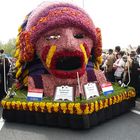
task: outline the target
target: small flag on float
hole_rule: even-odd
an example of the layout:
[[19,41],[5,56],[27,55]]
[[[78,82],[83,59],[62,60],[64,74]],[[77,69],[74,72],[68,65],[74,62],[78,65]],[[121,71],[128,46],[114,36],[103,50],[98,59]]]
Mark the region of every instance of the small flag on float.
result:
[[104,95],[107,95],[113,93],[114,91],[112,84],[109,82],[105,82],[107,83],[103,83],[101,86],[102,90]]
[[27,99],[29,101],[41,101],[43,97],[43,89],[39,89],[35,88],[34,89],[30,89],[28,90]]

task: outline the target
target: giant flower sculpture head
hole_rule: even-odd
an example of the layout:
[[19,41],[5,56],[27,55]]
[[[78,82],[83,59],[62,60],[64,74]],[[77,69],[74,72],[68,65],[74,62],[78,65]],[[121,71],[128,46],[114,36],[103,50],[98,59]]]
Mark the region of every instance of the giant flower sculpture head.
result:
[[17,71],[17,79],[21,74],[23,70],[23,64],[27,66],[27,62],[28,63],[35,61],[36,56],[40,59],[45,69],[47,69],[48,73],[56,77],[63,79],[68,79],[66,78],[75,79],[78,73],[80,77],[86,72],[86,68],[89,61],[94,60],[94,68],[97,67],[100,62],[101,58],[102,47],[101,42],[101,36],[100,29],[96,28],[92,20],[87,13],[80,8],[76,6],[66,3],[58,3],[48,4],[48,2],[44,2],[41,4],[27,16],[24,22],[19,30],[19,33],[17,41],[17,49],[16,53],[17,61],[17,67],[22,67],[18,73]]
[[44,2],[31,12],[26,21],[26,27],[24,24],[24,30],[23,28],[20,34],[19,33],[20,43],[21,61],[30,61],[34,59],[35,52],[40,57],[42,62],[49,72],[57,76],[65,78],[70,77],[75,77],[75,72],[79,72],[80,76],[83,74],[89,59],[90,55],[94,55],[95,59],[101,56],[101,43],[98,41],[101,41],[100,36],[98,36],[99,30],[94,24],[91,19],[84,11],[77,7],[72,5],[63,3],[53,4],[48,4],[48,2]]

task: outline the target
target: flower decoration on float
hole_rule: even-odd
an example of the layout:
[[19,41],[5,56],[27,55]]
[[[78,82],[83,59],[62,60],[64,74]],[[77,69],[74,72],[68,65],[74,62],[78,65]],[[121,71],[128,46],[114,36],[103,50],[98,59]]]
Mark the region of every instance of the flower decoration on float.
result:
[[2,100],[1,103],[2,107],[9,110],[9,109],[20,110],[38,111],[51,113],[53,112],[57,113],[60,112],[64,114],[70,114],[85,115],[90,114],[94,112],[98,112],[98,111],[108,107],[126,100],[130,100],[128,99],[133,98],[137,95],[136,94],[134,90],[131,90],[127,92],[122,92],[122,93],[117,95],[113,95],[112,97],[107,98],[104,100],[98,100],[100,101],[95,100],[94,102],[88,103],[76,103],[72,102],[68,103],[62,102],[63,103],[57,102],[34,102],[10,101]]

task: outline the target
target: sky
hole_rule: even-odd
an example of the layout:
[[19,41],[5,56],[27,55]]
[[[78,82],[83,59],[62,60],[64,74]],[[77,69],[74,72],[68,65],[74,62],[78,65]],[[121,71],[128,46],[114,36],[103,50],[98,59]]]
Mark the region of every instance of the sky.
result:
[[[84,9],[91,17],[96,27],[97,27],[101,28],[102,34],[102,39],[103,49],[106,49],[115,48],[115,46],[119,45],[124,48],[128,47],[130,45],[133,47],[137,47],[140,43],[140,14],[139,16],[140,10],[139,6],[140,4],[140,0],[56,0],[59,1],[70,2],[75,4]],[[24,17],[38,5],[45,0],[0,0],[0,40],[2,43],[6,43],[9,39],[16,38],[16,37],[18,33],[18,28],[22,23]],[[54,1],[52,0],[47,0],[50,1]]]

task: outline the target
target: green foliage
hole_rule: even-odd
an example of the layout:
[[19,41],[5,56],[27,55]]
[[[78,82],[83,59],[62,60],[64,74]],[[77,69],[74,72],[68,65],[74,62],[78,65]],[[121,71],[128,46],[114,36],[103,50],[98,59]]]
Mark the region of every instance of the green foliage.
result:
[[[114,91],[113,93],[106,96],[102,94],[98,97],[92,98],[94,99],[87,100],[83,97],[81,101],[79,97],[76,97],[75,101],[73,102],[78,103],[91,103],[97,101],[104,100],[111,97],[118,95],[119,95],[125,92],[125,91],[134,90],[134,89],[133,87],[129,87],[127,88],[121,87],[120,87],[117,83],[113,84]],[[13,98],[6,98],[3,100],[8,101],[21,101],[28,102],[27,99],[27,92],[29,91],[25,90],[18,90],[17,89],[16,94]],[[43,102],[59,102],[57,101],[53,101],[53,98],[51,97],[44,97],[42,101]],[[64,101],[68,103],[71,101]],[[39,101],[35,101],[33,102],[37,102]]]
[[0,42],[0,49],[3,49],[4,51],[4,53],[8,54],[13,57],[16,49],[16,44],[15,46],[16,42],[16,39],[14,38],[12,39],[11,39],[6,43],[4,43]]

